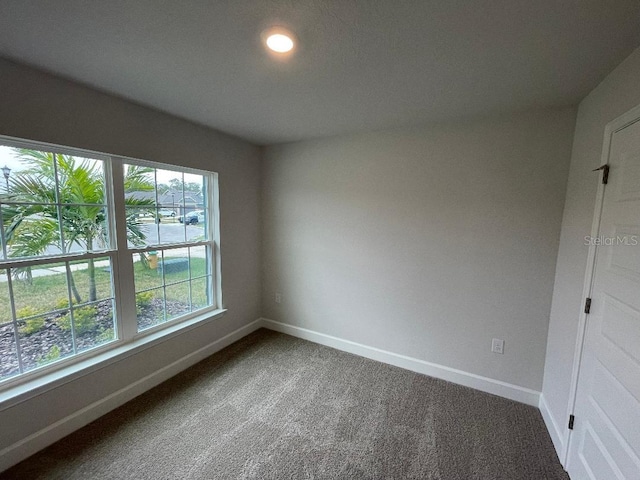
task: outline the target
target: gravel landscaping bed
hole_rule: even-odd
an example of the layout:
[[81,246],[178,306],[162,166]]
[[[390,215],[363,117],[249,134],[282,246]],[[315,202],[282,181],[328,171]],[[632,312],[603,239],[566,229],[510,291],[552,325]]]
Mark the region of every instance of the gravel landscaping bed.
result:
[[[73,354],[73,344],[71,331],[64,328],[65,312],[44,316],[44,325],[34,333],[28,334],[19,331],[18,336],[20,344],[23,368],[26,371],[67,356]],[[110,299],[94,304],[97,314],[92,320],[85,331],[76,335],[76,346],[78,353],[112,340],[113,334],[112,303]],[[13,324],[0,327],[0,378],[5,378],[18,373],[18,363]],[[138,325],[140,329],[144,329],[164,321],[163,314],[165,307],[162,299],[153,299],[148,305],[140,309],[138,315]],[[166,301],[166,312],[168,318],[189,312],[189,305],[176,301]]]

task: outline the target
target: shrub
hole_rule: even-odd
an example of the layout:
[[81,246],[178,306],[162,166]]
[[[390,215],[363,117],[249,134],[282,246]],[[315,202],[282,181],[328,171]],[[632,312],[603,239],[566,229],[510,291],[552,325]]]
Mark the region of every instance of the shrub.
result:
[[62,330],[66,331],[70,331],[71,329],[71,325],[70,316],[68,313],[63,316],[59,317],[56,321],[56,322]]
[[21,318],[35,316],[42,312],[38,308],[31,306],[26,306],[17,310],[16,313],[17,318]]
[[112,328],[108,328],[103,330],[102,330],[96,338],[96,344],[100,344],[108,342],[114,340],[114,332]]
[[[73,310],[74,324],[76,334],[82,334],[94,330],[96,326],[97,307],[93,306],[87,306],[79,308]],[[69,314],[62,316],[58,321],[58,323],[61,329],[68,331],[71,329],[71,318]]]
[[59,359],[61,355],[61,349],[56,345],[54,345],[44,357],[40,357],[37,361],[38,366],[44,365],[52,362]]
[[74,309],[74,320],[76,329],[79,333],[83,333],[91,330],[95,328],[95,322],[98,312],[97,307],[93,306],[86,306],[78,309]]
[[[69,299],[64,297],[60,297],[56,302],[55,307],[57,309],[64,309],[69,307]],[[77,302],[73,298],[72,303],[72,304],[76,304]]]
[[19,328],[20,333],[28,336],[33,334],[41,330],[45,323],[45,319],[42,317],[35,317],[25,321],[24,325]]
[[147,308],[151,305],[154,295],[152,291],[146,291],[148,292],[143,292],[136,294],[136,310],[139,315],[142,311],[142,310]]

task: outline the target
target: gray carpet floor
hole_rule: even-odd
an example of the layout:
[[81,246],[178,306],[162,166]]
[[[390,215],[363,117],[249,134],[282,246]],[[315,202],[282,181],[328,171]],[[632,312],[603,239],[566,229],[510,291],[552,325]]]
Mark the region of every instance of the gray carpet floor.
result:
[[506,479],[568,479],[558,461],[539,411],[535,408],[267,330],[259,330],[1,474],[0,478],[23,479],[308,479]]

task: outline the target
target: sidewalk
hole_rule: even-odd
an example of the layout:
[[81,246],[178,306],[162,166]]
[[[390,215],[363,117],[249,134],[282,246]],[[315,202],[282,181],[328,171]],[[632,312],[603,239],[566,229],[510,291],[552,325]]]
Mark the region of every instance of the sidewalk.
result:
[[[33,278],[62,274],[66,273],[66,267],[63,265],[53,267],[37,267],[32,268],[31,274]],[[73,272],[87,269],[88,265],[85,263],[80,264],[74,264],[70,265],[70,270]],[[109,260],[101,260],[94,263],[96,268],[103,268],[109,266]],[[0,273],[0,282],[7,282],[6,275]]]
[[[63,265],[52,267],[47,267],[46,265],[32,268],[31,274],[33,278],[62,274],[66,273],[66,267]],[[164,258],[189,258],[189,249],[185,247],[183,248],[177,248],[165,251],[172,254],[168,255]],[[70,265],[70,270],[74,272],[88,269],[88,264],[84,262],[82,263]],[[110,264],[110,260],[99,260],[94,263],[96,268],[108,268]],[[6,275],[0,273],[0,283],[7,282]],[[206,258],[206,253],[203,255],[194,255],[195,252],[192,252],[192,257]]]

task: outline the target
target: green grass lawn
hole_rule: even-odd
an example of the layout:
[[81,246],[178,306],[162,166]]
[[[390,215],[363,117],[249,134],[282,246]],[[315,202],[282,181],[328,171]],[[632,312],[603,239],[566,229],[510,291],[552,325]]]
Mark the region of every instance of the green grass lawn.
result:
[[[60,308],[68,298],[66,274],[57,274],[33,278],[32,285],[20,280],[14,280],[12,284],[16,308],[16,312],[22,309],[45,313]],[[147,268],[140,262],[134,262],[134,270],[136,291],[162,286],[162,279],[157,270]],[[113,297],[111,286],[111,274],[102,267],[97,267],[95,277],[98,300]],[[11,322],[11,315],[7,281],[0,281],[0,323]],[[80,270],[72,273],[74,282],[83,302],[88,301],[89,283],[88,270]],[[188,303],[189,295],[189,283],[184,283],[167,287],[167,299]],[[205,282],[201,280],[194,280],[192,289],[193,301],[199,305],[205,305],[207,301]],[[191,277],[206,275],[206,260],[202,258],[191,258]],[[189,271],[165,274],[165,283],[189,280]]]

